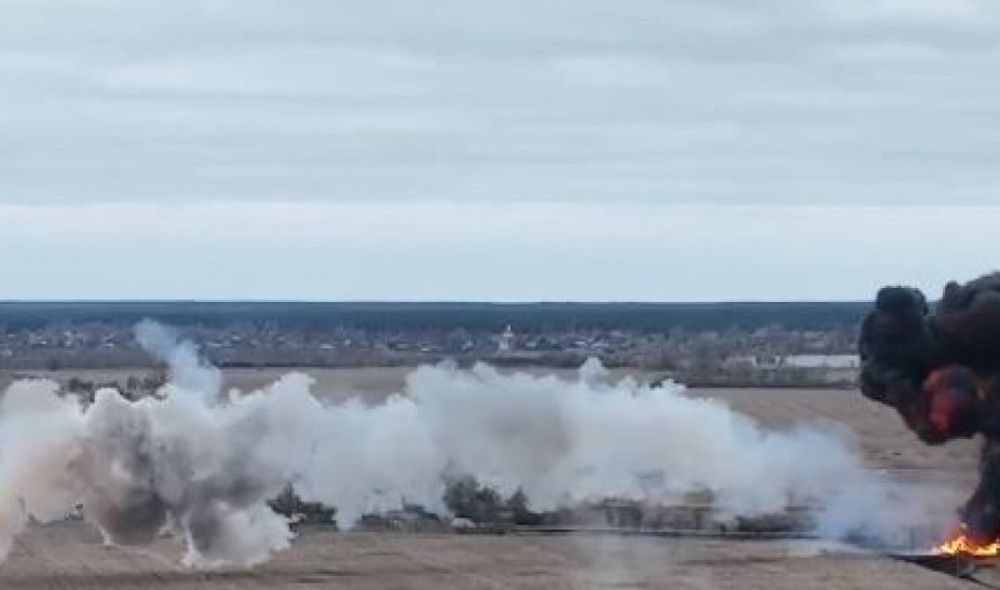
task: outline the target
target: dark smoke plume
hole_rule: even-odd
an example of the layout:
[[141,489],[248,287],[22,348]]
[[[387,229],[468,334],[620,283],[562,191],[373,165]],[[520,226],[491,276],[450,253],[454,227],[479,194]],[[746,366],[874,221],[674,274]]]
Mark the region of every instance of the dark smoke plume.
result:
[[968,535],[978,542],[989,542],[1000,536],[1000,273],[993,273],[963,284],[948,282],[933,314],[920,290],[907,287],[885,287],[878,292],[874,308],[863,321],[859,346],[862,361],[861,388],[867,397],[894,407],[919,438],[929,444],[940,444],[956,438],[968,438],[981,433],[984,437],[980,484],[960,513]]

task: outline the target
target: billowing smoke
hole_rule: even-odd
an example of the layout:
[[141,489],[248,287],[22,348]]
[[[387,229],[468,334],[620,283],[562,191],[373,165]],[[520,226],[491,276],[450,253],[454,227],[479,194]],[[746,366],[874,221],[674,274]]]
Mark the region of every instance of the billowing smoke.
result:
[[373,407],[356,400],[330,405],[313,394],[311,378],[291,373],[261,391],[219,396],[219,372],[198,358],[194,346],[154,323],[141,323],[136,336],[151,353],[169,365],[171,381],[153,396],[131,402],[112,389],[99,390],[90,405],[64,394],[50,381],[24,381],[9,387],[0,406],[0,546],[5,552],[30,516],[42,522],[60,518],[78,504],[111,544],[143,544],[170,528],[186,539],[186,564],[256,563],[288,545],[292,537],[285,517],[273,512],[267,503],[290,485],[301,499],[336,507],[339,524],[349,526],[365,513],[416,503],[442,514],[445,483],[456,476],[471,476],[505,494],[523,490],[533,510],[572,506],[577,502],[615,497],[673,504],[690,491],[711,490],[720,509],[745,516],[780,511],[791,503],[818,503],[827,507],[821,516],[821,530],[839,533],[861,524],[879,524],[872,515],[886,513],[885,504],[902,502],[891,487],[867,471],[835,433],[803,428],[780,432],[764,430],[719,402],[686,397],[681,386],[647,387],[628,378],[613,384],[599,362],[587,361],[575,382],[520,373],[503,374],[484,364],[465,371],[446,364],[418,368],[408,376],[404,390]]
[[221,390],[222,376],[219,370],[201,358],[194,343],[189,340],[182,340],[174,329],[145,318],[134,327],[135,338],[139,344],[148,354],[168,367],[170,380],[175,385],[182,390],[201,395],[210,406],[218,397]]
[[955,438],[967,438],[979,433],[984,435],[980,485],[960,512],[967,535],[979,542],[991,541],[1000,536],[1000,273],[993,273],[964,284],[949,282],[933,314],[920,290],[907,287],[885,287],[879,291],[874,308],[865,319],[860,340],[862,362],[861,385],[866,396],[896,408],[907,425],[927,444],[940,444]]

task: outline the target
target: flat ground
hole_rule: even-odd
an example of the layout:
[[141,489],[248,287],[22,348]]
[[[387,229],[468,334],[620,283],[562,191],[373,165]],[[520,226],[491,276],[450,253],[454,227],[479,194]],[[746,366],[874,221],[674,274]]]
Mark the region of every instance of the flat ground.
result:
[[[18,539],[11,557],[0,568],[0,588],[102,588],[161,587],[220,588],[316,586],[354,588],[728,588],[777,590],[783,588],[972,588],[973,584],[900,561],[802,541],[749,541],[584,535],[511,535],[507,536],[343,533],[318,528],[305,531],[290,550],[254,570],[228,570],[209,573],[187,570],[178,564],[181,550],[179,541],[165,538],[151,548],[103,548],[97,534],[86,524],[75,522],[34,528]],[[968,493],[976,478],[978,441],[956,441],[942,447],[927,447],[915,439],[892,410],[863,399],[857,391],[788,389],[690,390],[689,395],[721,399],[759,421],[764,427],[782,429],[803,422],[819,422],[841,430],[856,443],[868,466],[901,480],[931,483],[941,487],[948,506],[957,505]],[[307,369],[317,380],[317,392],[334,401],[358,395],[373,404],[402,387],[407,369]],[[247,389],[261,386],[285,371],[275,369],[226,371],[226,385]],[[93,381],[120,379],[138,371],[98,371],[45,374],[64,381],[74,374]],[[0,388],[14,376],[0,372]]]
[[313,587],[364,589],[412,588],[529,589],[637,588],[775,590],[808,588],[908,590],[973,588],[969,582],[891,559],[831,550],[811,542],[767,541],[732,541],[621,536],[573,535],[502,535],[339,533],[324,529],[304,530],[292,549],[253,569],[228,569],[209,572],[185,569],[176,562],[182,547],[176,539],[164,539],[152,546],[139,549],[102,547],[98,534],[81,521],[34,528],[17,540],[13,553],[0,568],[0,588],[48,589],[77,588],[174,588],[211,589]]

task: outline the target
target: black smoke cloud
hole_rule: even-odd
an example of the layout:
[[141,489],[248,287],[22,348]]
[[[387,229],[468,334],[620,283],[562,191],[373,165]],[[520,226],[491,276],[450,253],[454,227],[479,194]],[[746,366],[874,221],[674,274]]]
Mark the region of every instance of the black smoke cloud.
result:
[[1000,273],[992,273],[963,284],[949,282],[933,311],[920,291],[909,287],[885,287],[878,292],[874,308],[863,321],[859,346],[862,361],[861,388],[865,396],[895,408],[909,427],[927,444],[941,444],[957,438],[969,438],[981,433],[984,439],[979,486],[959,513],[970,537],[982,543],[1000,537]]

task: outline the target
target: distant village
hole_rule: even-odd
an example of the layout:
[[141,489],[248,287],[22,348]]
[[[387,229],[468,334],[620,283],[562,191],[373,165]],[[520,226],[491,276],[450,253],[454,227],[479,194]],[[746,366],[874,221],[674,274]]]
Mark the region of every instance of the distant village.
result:
[[[732,328],[724,331],[678,329],[665,333],[630,330],[520,330],[513,324],[501,330],[417,329],[392,331],[342,327],[320,330],[244,322],[221,326],[186,326],[180,332],[198,345],[205,356],[220,366],[242,367],[287,366],[348,367],[413,365],[451,358],[463,365],[482,360],[501,366],[577,367],[589,357],[597,357],[607,366],[658,372],[693,385],[850,386],[855,383],[859,362],[855,351],[856,329],[850,326],[826,330],[797,330],[771,326],[747,330]],[[94,322],[78,325],[49,324],[41,327],[0,327],[0,369],[87,369],[147,366],[150,362],[135,343],[129,324],[114,322]]]

